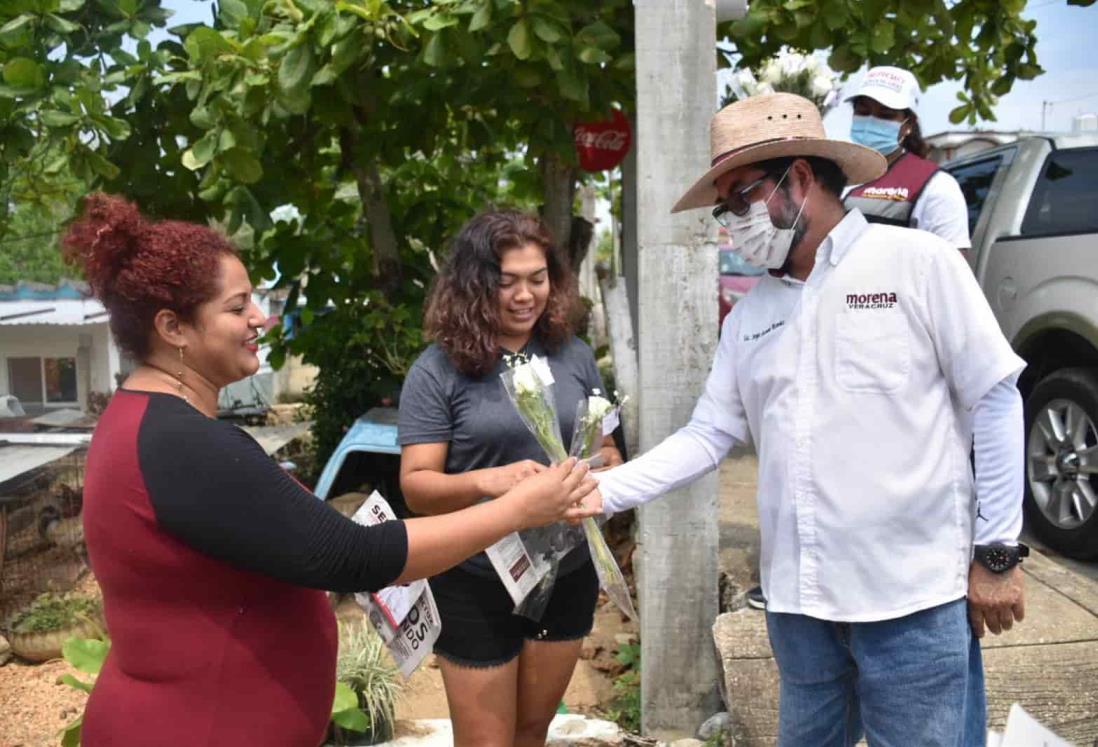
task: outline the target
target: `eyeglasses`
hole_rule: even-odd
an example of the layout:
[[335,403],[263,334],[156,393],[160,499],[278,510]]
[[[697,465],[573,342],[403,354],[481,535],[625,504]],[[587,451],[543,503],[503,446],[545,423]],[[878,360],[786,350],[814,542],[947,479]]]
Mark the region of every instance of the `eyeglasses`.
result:
[[731,215],[742,217],[748,215],[750,204],[747,198],[750,193],[761,185],[771,175],[767,174],[747,186],[732,193],[719,205],[713,211],[713,216],[723,227],[728,228],[731,221]]

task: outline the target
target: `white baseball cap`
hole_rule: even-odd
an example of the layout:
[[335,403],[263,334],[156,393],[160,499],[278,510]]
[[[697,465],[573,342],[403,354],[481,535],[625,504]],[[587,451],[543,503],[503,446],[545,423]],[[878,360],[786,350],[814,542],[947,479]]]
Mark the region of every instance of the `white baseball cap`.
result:
[[865,96],[874,99],[884,106],[897,110],[909,109],[913,111],[917,111],[920,89],[917,79],[910,71],[890,66],[878,66],[868,70],[856,91],[844,99],[848,102],[859,96]]

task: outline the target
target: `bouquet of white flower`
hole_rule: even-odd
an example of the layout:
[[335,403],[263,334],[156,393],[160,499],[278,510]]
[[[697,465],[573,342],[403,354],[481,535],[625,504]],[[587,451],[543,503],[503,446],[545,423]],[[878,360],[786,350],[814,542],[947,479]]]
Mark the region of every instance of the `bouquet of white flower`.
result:
[[[542,359],[535,357],[527,362],[516,357],[508,361],[509,368],[500,375],[504,386],[523,421],[552,461],[559,462],[571,455],[587,460],[596,454],[601,443],[603,422],[617,410],[609,401],[597,394],[579,402],[570,453],[564,450],[552,387],[553,379],[547,363]],[[540,548],[535,562],[549,565],[538,584],[516,607],[516,613],[539,621],[547,605],[556,578],[560,558],[575,545],[569,532],[576,532],[575,528],[562,524],[555,526],[547,548]],[[621,573],[594,519],[588,518],[582,521],[582,535],[587,541],[602,587],[621,609],[636,620],[636,615]],[[534,542],[542,546],[546,542]]]
[[[596,455],[605,436],[614,431],[623,399],[615,406],[596,389],[592,395],[578,403],[570,455],[583,459],[590,459]],[[627,615],[634,620],[638,619],[624,578],[595,520],[589,517],[581,521],[601,587],[612,601]]]
[[782,49],[777,56],[754,69],[744,68],[735,74],[731,83],[727,84],[721,106],[755,95],[782,92],[794,93],[814,102],[823,114],[836,103],[841,78],[827,64],[811,54],[804,54]]

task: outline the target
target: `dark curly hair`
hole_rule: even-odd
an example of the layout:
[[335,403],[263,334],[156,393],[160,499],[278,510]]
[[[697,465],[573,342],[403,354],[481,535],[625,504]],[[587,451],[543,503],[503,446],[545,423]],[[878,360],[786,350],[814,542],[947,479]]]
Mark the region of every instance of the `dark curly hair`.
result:
[[534,333],[550,350],[556,350],[572,333],[570,315],[577,298],[576,281],[570,266],[552,240],[548,229],[537,217],[515,210],[494,210],[479,214],[466,223],[452,242],[447,259],[432,287],[427,302],[424,327],[427,335],[441,347],[459,371],[469,376],[479,377],[491,372],[499,357],[498,336],[500,332],[498,293],[503,252],[533,243],[542,249],[546,258],[551,291],[545,310],[536,323]]
[[161,309],[170,309],[187,321],[191,321],[198,306],[215,297],[218,291],[219,263],[222,255],[238,256],[237,251],[225,237],[209,227],[180,221],[151,221],[143,217],[135,204],[117,196],[96,193],[86,197],[81,213],[68,228],[62,240],[63,254],[67,261],[80,267],[94,294],[108,309],[112,333],[121,348],[140,360],[148,356],[154,317]]

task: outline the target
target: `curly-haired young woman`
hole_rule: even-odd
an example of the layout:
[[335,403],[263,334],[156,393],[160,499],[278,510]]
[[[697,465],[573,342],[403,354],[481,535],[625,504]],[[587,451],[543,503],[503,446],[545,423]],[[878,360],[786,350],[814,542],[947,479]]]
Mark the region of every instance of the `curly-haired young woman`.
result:
[[572,506],[593,488],[570,463],[515,485],[498,501],[448,515],[363,527],[343,517],[287,476],[242,429],[215,419],[219,389],[258,370],[257,337],[265,319],[252,300],[252,283],[234,248],[219,234],[200,224],[145,220],[134,205],[114,196],[92,195],[64,239],[67,256],[81,266],[92,289],[108,310],[114,339],[140,363],[115,394],[99,421],[87,457],[83,515],[90,562],[101,587],[112,647],[85,710],[82,745],[269,745],[273,747],[313,747],[323,741],[335,687],[336,622],[322,590],[359,591],[437,574],[511,532],[585,513]]
[[[522,479],[545,470],[546,456],[515,411],[499,379],[508,353],[544,357],[551,368],[563,439],[570,441],[577,402],[602,386],[591,349],[572,334],[568,321],[576,299],[575,278],[540,220],[517,211],[493,211],[476,216],[461,229],[428,299],[425,326],[433,342],[411,368],[400,398],[399,440],[402,446],[401,485],[408,507],[421,514],[446,514],[504,494]],[[599,584],[585,545],[581,545],[564,557],[545,614],[537,622],[512,614],[513,602],[483,553],[430,580],[444,626],[436,645],[457,746],[499,747],[543,745],[549,725],[575,667],[582,639],[591,629]],[[608,437],[601,451],[607,467],[622,463],[621,455]]]

